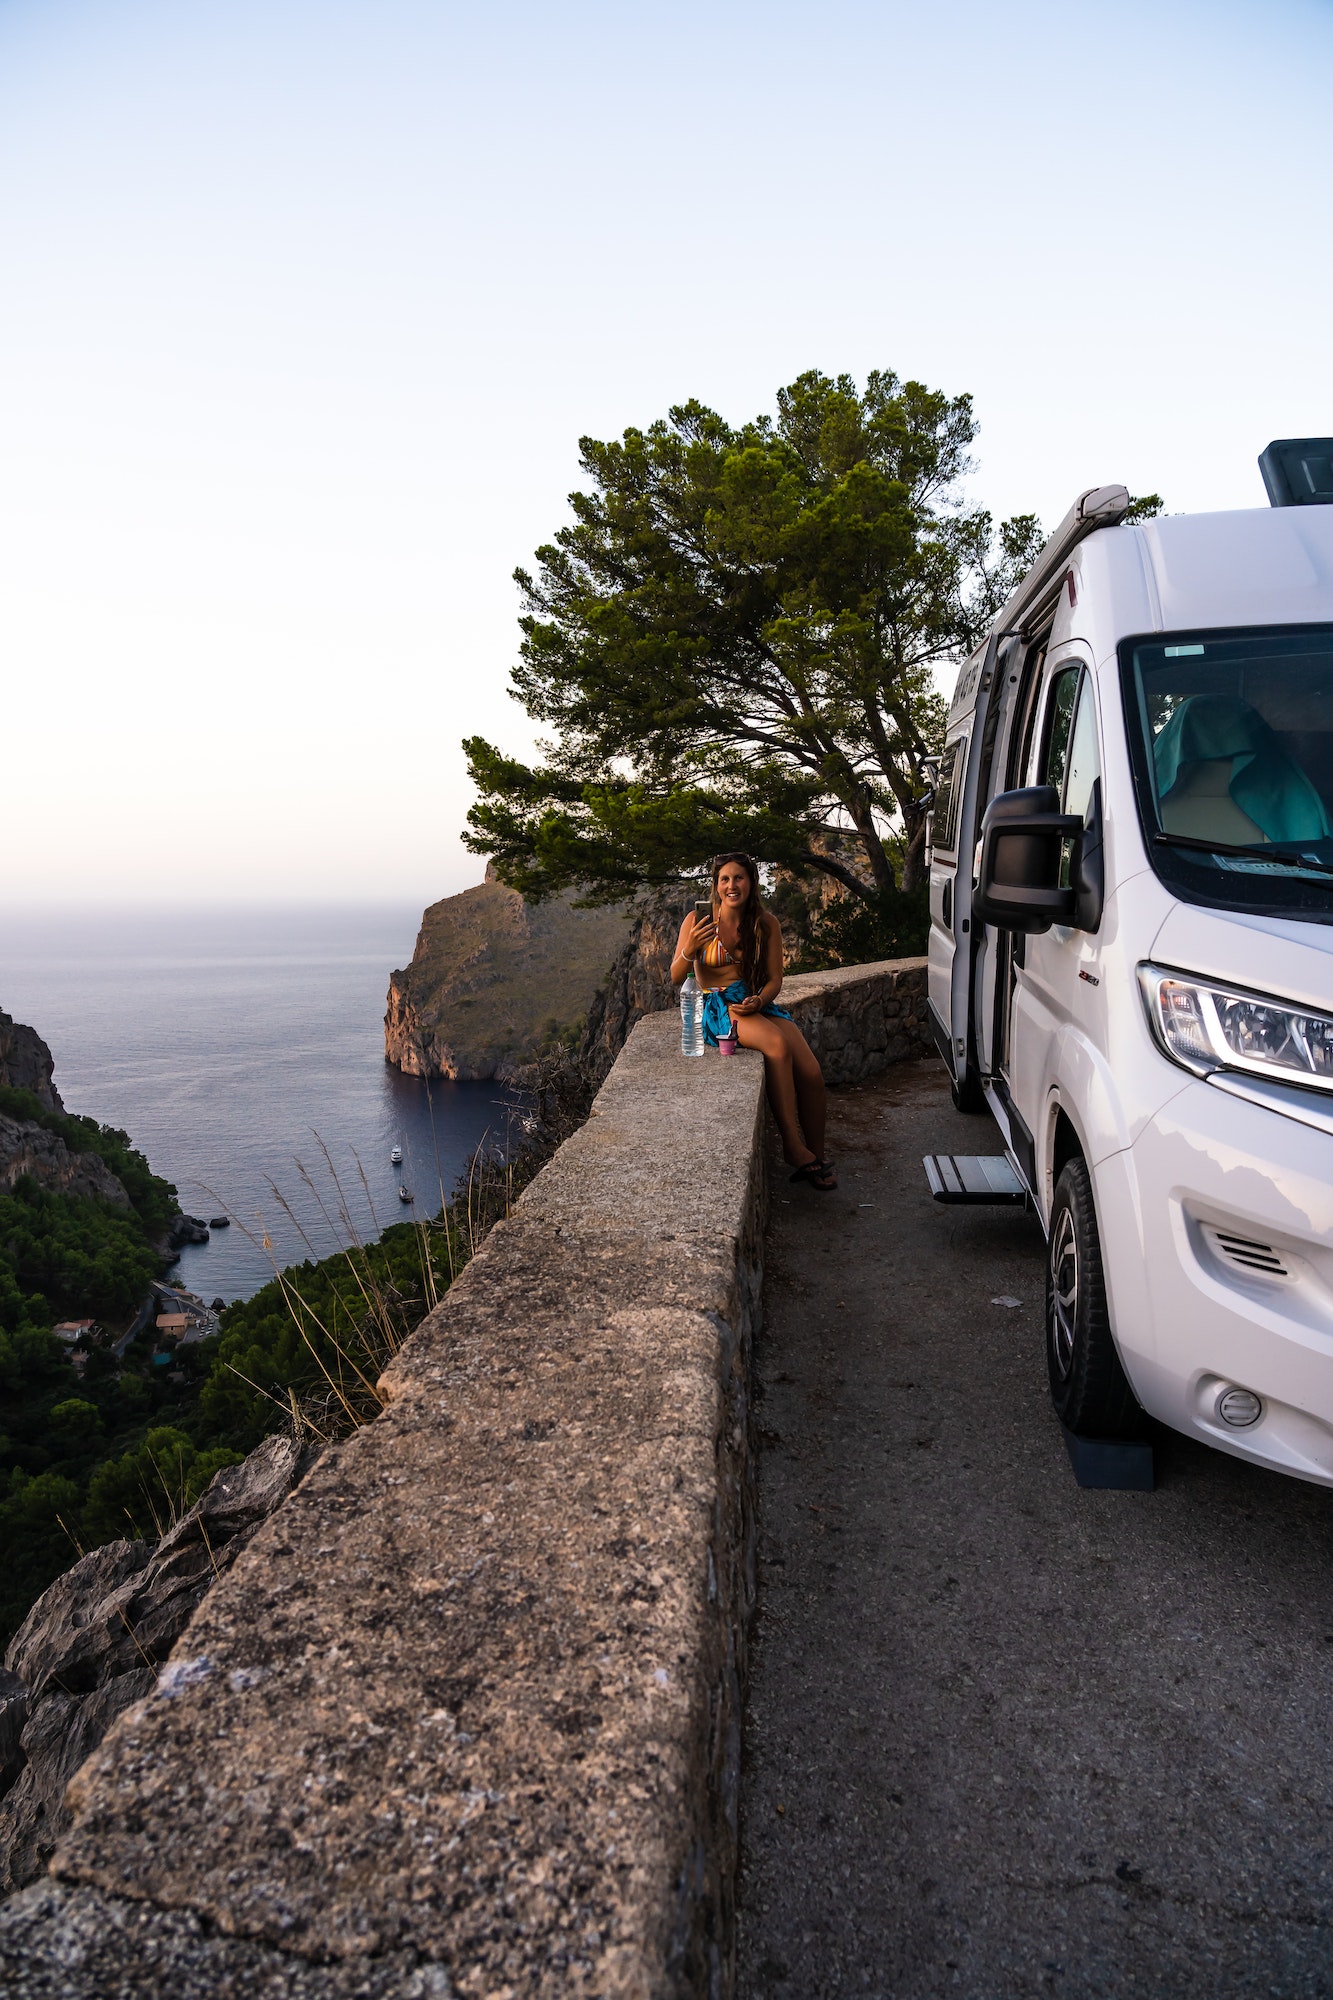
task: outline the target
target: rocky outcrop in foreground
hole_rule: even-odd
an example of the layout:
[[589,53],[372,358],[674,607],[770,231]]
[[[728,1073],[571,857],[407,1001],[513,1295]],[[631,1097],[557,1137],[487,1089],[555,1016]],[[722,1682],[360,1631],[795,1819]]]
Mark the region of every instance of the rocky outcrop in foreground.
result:
[[0,1086],[30,1091],[48,1111],[63,1112],[64,1107],[53,1081],[53,1058],[48,1046],[35,1030],[14,1020],[0,1008]]
[[153,1692],[170,1695],[172,1667],[158,1671],[201,1600],[314,1459],[288,1437],[266,1439],[243,1463],[220,1471],[200,1499],[159,1543],[115,1542],[90,1551],[47,1588],[10,1644],[0,1682],[0,1893],[14,1890],[37,1878],[70,1818],[64,1803],[65,1786],[122,1711]]
[[580,1023],[625,940],[630,913],[623,907],[577,909],[568,893],[534,905],[496,880],[488,867],[485,882],[426,909],[411,965],[391,975],[385,1024],[385,1058],[408,1074],[471,1080],[510,1077],[533,1057],[551,1034],[566,1032]]

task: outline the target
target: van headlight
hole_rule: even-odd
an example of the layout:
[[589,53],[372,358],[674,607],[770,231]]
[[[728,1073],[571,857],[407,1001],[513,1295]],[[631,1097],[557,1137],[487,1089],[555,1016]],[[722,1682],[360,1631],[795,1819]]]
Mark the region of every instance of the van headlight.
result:
[[1151,1030],[1166,1055],[1194,1073],[1204,1075],[1221,1068],[1284,1079],[1333,1092],[1333,1018],[1275,998],[1208,981],[1152,964],[1141,964],[1138,975]]

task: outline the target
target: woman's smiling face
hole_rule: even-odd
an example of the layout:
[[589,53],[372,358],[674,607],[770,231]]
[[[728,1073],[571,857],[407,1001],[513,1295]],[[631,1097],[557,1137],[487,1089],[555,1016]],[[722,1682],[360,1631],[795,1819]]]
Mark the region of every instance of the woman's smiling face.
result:
[[719,900],[723,907],[738,909],[748,898],[751,886],[749,872],[742,864],[729,862],[723,865],[717,877],[716,888]]

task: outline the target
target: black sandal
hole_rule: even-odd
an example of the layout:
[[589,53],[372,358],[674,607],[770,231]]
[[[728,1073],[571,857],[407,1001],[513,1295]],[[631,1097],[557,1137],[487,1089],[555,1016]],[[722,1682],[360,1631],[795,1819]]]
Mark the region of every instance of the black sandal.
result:
[[822,1159],[814,1159],[796,1170],[789,1178],[792,1184],[802,1181],[806,1182],[817,1191],[824,1192],[835,1191],[838,1185],[833,1173],[832,1164]]

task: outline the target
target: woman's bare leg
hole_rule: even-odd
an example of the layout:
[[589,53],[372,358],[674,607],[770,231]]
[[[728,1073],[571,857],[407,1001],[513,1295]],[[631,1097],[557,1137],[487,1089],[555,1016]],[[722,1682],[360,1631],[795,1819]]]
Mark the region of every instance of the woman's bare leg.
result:
[[783,1030],[788,1024],[762,1015],[733,1016],[739,1040],[745,1046],[758,1049],[765,1056],[765,1078],[767,1093],[782,1140],[784,1157],[793,1166],[804,1166],[817,1157],[803,1138],[799,1114],[792,1052]]
[[794,1086],[800,1125],[805,1139],[818,1159],[824,1159],[826,1104],[826,1091],[821,1067],[801,1032],[792,1022],[778,1022],[791,1053]]

